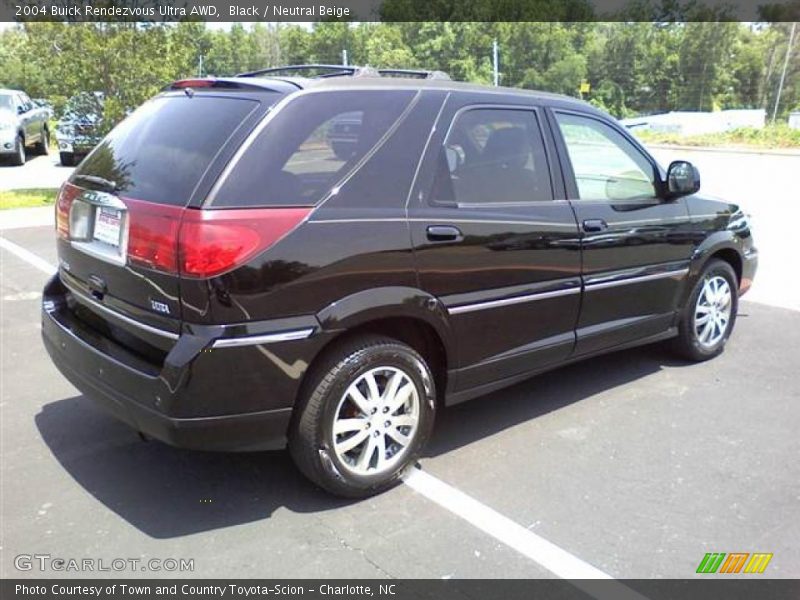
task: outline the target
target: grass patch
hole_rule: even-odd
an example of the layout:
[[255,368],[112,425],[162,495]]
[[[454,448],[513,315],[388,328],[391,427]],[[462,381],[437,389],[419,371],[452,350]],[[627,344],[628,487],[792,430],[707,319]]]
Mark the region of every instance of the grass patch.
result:
[[688,136],[672,133],[645,131],[636,132],[637,137],[648,143],[692,146],[735,147],[769,149],[800,149],[800,130],[790,128],[784,124],[779,125],[770,125],[762,129],[746,128],[741,128],[722,133]]
[[0,210],[4,209],[30,207],[35,207],[53,205],[58,192],[58,188],[34,188],[32,189],[0,190]]

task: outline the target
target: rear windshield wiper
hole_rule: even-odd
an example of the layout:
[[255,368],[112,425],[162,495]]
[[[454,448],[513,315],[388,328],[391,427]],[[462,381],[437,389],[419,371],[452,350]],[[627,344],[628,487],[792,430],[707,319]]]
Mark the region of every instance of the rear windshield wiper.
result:
[[99,187],[104,191],[112,193],[117,190],[117,184],[115,181],[92,175],[85,175],[79,174],[73,176],[74,179],[84,181]]

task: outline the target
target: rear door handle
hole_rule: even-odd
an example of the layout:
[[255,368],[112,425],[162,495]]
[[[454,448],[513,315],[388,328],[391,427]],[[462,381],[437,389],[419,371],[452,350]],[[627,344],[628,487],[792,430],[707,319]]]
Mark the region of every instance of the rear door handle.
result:
[[457,227],[449,225],[432,225],[427,227],[426,231],[428,240],[434,242],[462,241],[463,237],[463,234]]
[[602,219],[588,219],[583,221],[582,227],[585,232],[598,232],[606,230],[608,227],[607,223]]

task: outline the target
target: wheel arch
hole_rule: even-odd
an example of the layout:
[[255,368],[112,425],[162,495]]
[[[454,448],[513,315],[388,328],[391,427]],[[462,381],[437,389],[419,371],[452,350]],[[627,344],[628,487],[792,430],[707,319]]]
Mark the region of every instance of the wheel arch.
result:
[[738,250],[730,247],[723,247],[710,254],[705,262],[715,259],[720,259],[730,264],[734,271],[737,277],[737,281],[740,285],[742,279],[743,259]]
[[385,335],[409,345],[424,357],[434,375],[439,401],[443,398],[448,385],[448,370],[454,368],[455,351],[446,310],[436,298],[419,289],[404,287],[385,287],[359,292],[331,304],[316,314],[323,329],[336,333],[318,352],[311,363],[316,362],[333,347],[354,336],[365,334]]
[[681,306],[686,303],[697,280],[709,262],[714,259],[719,259],[728,263],[733,269],[737,278],[737,286],[741,284],[744,259],[740,241],[731,231],[718,231],[708,237],[697,247],[691,259],[687,286],[683,294]]

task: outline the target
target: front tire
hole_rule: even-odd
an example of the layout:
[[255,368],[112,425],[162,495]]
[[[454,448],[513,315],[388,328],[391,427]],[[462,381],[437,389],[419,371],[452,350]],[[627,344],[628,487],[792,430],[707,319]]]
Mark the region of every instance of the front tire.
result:
[[693,361],[704,361],[717,356],[723,352],[725,345],[733,330],[738,308],[738,279],[730,263],[714,258],[706,265],[698,279],[681,314],[679,325],[679,335],[674,341],[673,347],[683,357]]
[[365,497],[381,492],[397,483],[406,469],[415,462],[428,439],[434,421],[435,395],[434,379],[423,358],[412,348],[394,339],[369,335],[363,335],[346,341],[327,353],[309,373],[289,436],[289,449],[298,468],[310,479],[325,490],[339,496],[353,498]]
[[11,159],[11,164],[15,166],[23,166],[26,161],[25,145],[23,136],[19,134],[16,140],[15,151]]
[[75,155],[71,152],[60,152],[60,161],[63,166],[67,167],[71,167],[75,165]]

